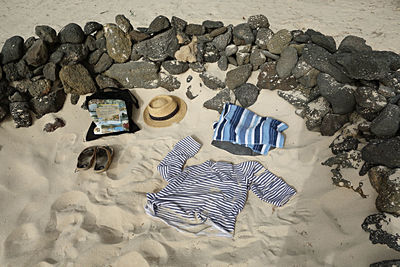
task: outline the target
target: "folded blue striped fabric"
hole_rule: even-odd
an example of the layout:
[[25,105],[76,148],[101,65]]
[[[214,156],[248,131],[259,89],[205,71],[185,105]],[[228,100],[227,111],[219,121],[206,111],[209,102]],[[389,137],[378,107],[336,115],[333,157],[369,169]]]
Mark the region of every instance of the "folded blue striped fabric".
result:
[[247,147],[260,154],[266,155],[272,146],[273,147],[282,148],[284,144],[284,136],[281,132],[289,127],[284,123],[275,119],[260,116],[249,110],[230,103],[225,103],[219,121],[213,125],[214,131],[213,140],[220,141],[226,141]]

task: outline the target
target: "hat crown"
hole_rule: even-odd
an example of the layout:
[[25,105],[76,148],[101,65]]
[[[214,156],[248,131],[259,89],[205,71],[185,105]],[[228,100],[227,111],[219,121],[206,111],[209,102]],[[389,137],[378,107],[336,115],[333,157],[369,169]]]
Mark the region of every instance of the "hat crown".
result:
[[170,114],[175,111],[178,105],[176,101],[172,97],[168,96],[157,96],[151,100],[148,106],[148,110],[150,115],[154,117],[161,117],[166,116]]

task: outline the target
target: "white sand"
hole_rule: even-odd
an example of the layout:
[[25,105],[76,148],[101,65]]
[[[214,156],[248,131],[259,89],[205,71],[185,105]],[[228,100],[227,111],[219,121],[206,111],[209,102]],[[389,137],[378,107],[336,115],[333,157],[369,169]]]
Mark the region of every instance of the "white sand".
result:
[[[244,209],[238,217],[234,239],[199,237],[179,232],[169,226],[146,215],[144,211],[145,193],[160,190],[165,184],[155,169],[158,163],[178,140],[188,135],[196,136],[203,144],[202,149],[188,164],[200,163],[208,159],[229,161],[237,163],[255,158],[234,156],[211,146],[212,122],[218,119],[218,113],[203,108],[202,103],[217,93],[205,87],[200,88],[198,74],[189,71],[179,77],[182,87],[173,93],[185,99],[188,105],[188,114],[181,123],[165,129],[151,129],[144,124],[141,115],[146,104],[156,94],[167,93],[165,89],[133,89],[142,104],[136,118],[142,130],[134,134],[127,134],[84,143],[83,139],[90,122],[89,113],[79,108],[83,98],[73,107],[68,98],[62,111],[56,114],[48,114],[27,129],[16,129],[10,119],[0,124],[0,236],[1,266],[257,266],[366,266],[372,262],[400,257],[398,253],[383,245],[372,245],[360,226],[366,216],[376,212],[374,203],[376,196],[366,177],[358,177],[356,171],[344,172],[355,184],[364,181],[364,192],[370,196],[365,200],[351,190],[334,187],[331,182],[330,169],[319,164],[331,155],[328,145],[334,138],[307,131],[303,120],[294,114],[294,108],[270,90],[263,90],[252,110],[261,115],[274,117],[289,124],[285,148],[272,151],[268,156],[257,158],[274,173],[282,177],[299,192],[285,207],[276,209],[250,193]],[[83,26],[87,21],[94,20],[102,23],[113,22],[116,14],[125,14],[134,26],[147,26],[156,15],[177,16],[193,23],[200,23],[206,19],[223,21],[226,25],[244,22],[249,15],[262,14],[268,16],[272,30],[312,28],[334,37],[338,44],[348,33],[362,37],[375,49],[400,52],[400,1],[323,1],[309,0],[304,2],[284,1],[164,1],[110,0],[90,1],[13,0],[0,2],[0,44],[13,35],[20,35],[26,38],[34,34],[34,25],[47,24],[58,30],[68,23],[75,22]],[[110,144],[117,152],[108,173],[95,174],[91,171],[74,173],[77,156],[84,147],[96,144]],[[51,133],[42,132],[43,126],[52,121],[56,115],[66,120],[66,126]],[[192,101],[186,98],[186,78],[190,73],[194,78],[190,83],[194,90],[201,90],[200,96]],[[255,83],[258,72],[254,72],[250,81]]]

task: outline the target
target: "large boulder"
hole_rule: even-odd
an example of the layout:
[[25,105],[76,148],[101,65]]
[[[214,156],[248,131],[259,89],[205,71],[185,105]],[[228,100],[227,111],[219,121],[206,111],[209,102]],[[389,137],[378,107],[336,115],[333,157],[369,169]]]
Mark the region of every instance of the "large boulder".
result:
[[123,63],[127,61],[130,57],[132,49],[131,46],[132,45],[131,40],[128,35],[121,30],[117,25],[113,24],[106,24],[104,27],[104,33],[106,40],[107,53],[112,59],[119,63]]
[[388,104],[381,112],[372,122],[370,128],[371,132],[377,136],[380,137],[390,137],[395,136],[399,128],[400,118],[400,107],[396,105],[392,104]]
[[251,64],[247,64],[238,67],[234,69],[227,72],[225,81],[226,85],[229,89],[233,89],[245,83],[246,83],[252,72],[252,68],[253,68]]
[[383,165],[392,168],[400,168],[400,136],[385,140],[378,140],[380,139],[370,141],[361,151],[363,160],[371,164],[379,165]]
[[123,87],[130,88],[136,87],[143,88],[155,88],[159,86],[159,67],[155,63],[143,61],[133,61],[125,63],[114,64],[106,71],[103,74],[119,82]]
[[69,43],[78,44],[83,43],[85,39],[85,35],[81,27],[78,25],[74,23],[70,23],[62,28],[59,33],[58,37],[61,43]]
[[83,95],[95,92],[96,88],[95,84],[91,76],[88,71],[84,66],[80,64],[74,65],[68,65],[61,68],[59,75],[64,88],[65,93],[77,94],[78,95]]
[[11,62],[19,60],[23,55],[24,51],[24,40],[22,37],[18,36],[13,36],[5,41],[1,51],[2,59],[1,57],[1,62],[3,65],[8,63]]

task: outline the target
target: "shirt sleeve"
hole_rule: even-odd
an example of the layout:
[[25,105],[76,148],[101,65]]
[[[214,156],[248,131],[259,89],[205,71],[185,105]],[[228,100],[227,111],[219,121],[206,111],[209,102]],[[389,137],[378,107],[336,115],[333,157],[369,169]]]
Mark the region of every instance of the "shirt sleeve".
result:
[[178,142],[174,147],[160,163],[157,168],[161,175],[165,180],[169,182],[183,171],[183,167],[186,161],[190,158],[197,154],[199,150],[201,145],[197,142],[190,136],[188,136]]
[[250,182],[250,189],[262,200],[272,204],[276,206],[280,207],[287,203],[292,196],[296,194],[296,190],[285,182],[283,180],[267,170],[259,175],[252,178]]

